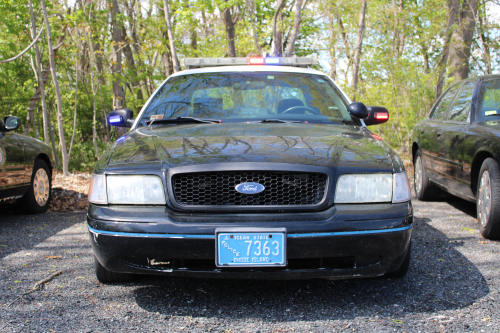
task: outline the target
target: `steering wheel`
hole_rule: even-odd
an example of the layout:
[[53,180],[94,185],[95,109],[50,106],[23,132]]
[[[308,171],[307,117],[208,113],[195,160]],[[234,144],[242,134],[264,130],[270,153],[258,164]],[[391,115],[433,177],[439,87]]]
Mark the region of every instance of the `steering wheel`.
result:
[[[309,111],[316,115],[320,115],[322,113],[318,111],[309,107],[305,106],[294,106],[287,109],[282,112],[281,113],[281,114],[285,114],[298,109],[308,110]],[[305,115],[305,112],[304,113]]]

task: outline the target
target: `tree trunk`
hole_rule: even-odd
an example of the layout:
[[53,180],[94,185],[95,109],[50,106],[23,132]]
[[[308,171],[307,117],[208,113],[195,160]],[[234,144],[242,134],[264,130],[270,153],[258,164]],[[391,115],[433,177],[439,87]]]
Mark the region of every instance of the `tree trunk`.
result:
[[293,54],[295,46],[296,41],[298,36],[301,20],[301,12],[302,8],[303,0],[296,0],[295,7],[295,14],[293,27],[289,44],[285,57],[291,57]]
[[170,57],[168,52],[164,52],[162,55],[162,59],[164,67],[165,75],[166,79],[167,78],[172,74],[172,69],[173,65],[172,65]]
[[[231,11],[231,7],[229,7],[224,10],[222,14],[224,23],[225,25],[226,36],[228,47],[228,56],[231,57],[236,57],[235,44],[234,40],[235,38],[235,26],[236,22],[232,16]],[[229,0],[225,0],[226,2]]]
[[76,83],[75,84],[75,105],[74,112],[73,127],[73,131],[68,154],[68,161],[70,160],[71,156],[72,149],[74,141],[75,133],[76,133],[77,113],[78,90],[78,57],[80,56],[79,52],[80,50],[79,45],[77,45],[77,49],[75,70]]
[[[42,101],[43,128],[44,138],[45,143],[49,144],[50,141],[49,136],[49,129],[48,124],[50,120],[48,116],[47,106],[45,97],[44,82],[45,76],[49,76],[42,73],[40,53],[38,46],[38,44],[35,44],[35,58],[37,67],[37,71],[38,75],[40,96]],[[35,17],[34,17],[32,0],[29,0],[30,13],[31,17],[32,31],[33,39],[36,35],[36,26]]]
[[[140,9],[135,12],[134,11],[135,0],[134,0],[131,7],[128,1],[125,1],[124,4],[126,8],[128,14],[132,40],[133,40],[132,49],[135,53],[138,60],[138,64],[140,68],[144,68],[144,63],[141,56],[142,52],[139,39],[137,35],[137,22],[134,18],[136,14],[140,18],[142,18],[142,13]],[[139,82],[141,87],[142,95],[141,99],[147,99],[149,96],[149,91],[147,86],[146,79],[139,80]],[[141,27],[139,25],[139,30]]]
[[[96,97],[97,93],[94,80],[94,76],[95,56],[95,52],[93,48],[93,43],[91,35],[89,31],[87,38],[89,46],[89,65],[90,79],[93,98],[93,139],[94,147],[96,151],[97,158],[100,159],[100,155],[99,150],[97,143],[97,138],[96,119],[97,115],[96,102]],[[118,8],[115,14],[119,14]],[[124,30],[122,27],[122,39]],[[90,11],[92,11],[92,5],[91,3]],[[123,39],[122,42],[127,43]],[[76,116],[76,109],[75,111],[75,118]]]
[[62,102],[56,70],[55,65],[54,52],[52,44],[52,39],[51,30],[49,22],[45,4],[45,0],[42,0],[41,2],[47,33],[48,40],[49,56],[52,77],[54,83],[54,87],[57,99],[57,117],[58,129],[60,140],[63,162],[62,160],[63,169],[63,173],[65,176],[69,175],[68,168],[68,157],[67,153],[65,140],[63,123]]
[[449,1],[454,9],[449,11],[457,14],[454,17],[454,24],[458,27],[453,32],[449,52],[449,63],[452,69],[448,76],[454,77],[458,80],[462,80],[468,78],[470,68],[469,65],[469,60],[471,53],[471,47],[476,21],[477,11],[479,0],[463,0],[462,7],[460,10],[460,0]]
[[116,109],[122,108],[124,105],[124,89],[121,83],[121,79],[119,78],[121,70],[122,56],[120,48],[120,43],[122,40],[121,31],[122,31],[117,20],[117,16],[119,12],[117,0],[113,0],[111,12],[112,26],[113,50],[113,56],[112,73],[114,78],[113,81],[113,108]]
[[[126,45],[122,48],[124,55],[129,68],[132,73],[133,77],[131,79],[132,86],[135,88],[140,88],[140,81],[136,78],[138,77],[135,62],[133,57],[132,50],[126,39],[126,32],[124,28],[122,26],[122,43]],[[143,97],[142,90],[140,89],[138,90],[137,91],[137,99],[141,100],[145,99]]]
[[172,56],[173,66],[174,72],[178,72],[180,69],[179,62],[177,56],[174,40],[173,32],[172,31],[170,19],[170,15],[168,3],[168,0],[163,0],[164,4],[164,12],[167,28],[168,35],[169,39],[171,52]]
[[359,74],[360,62],[361,58],[362,46],[365,24],[365,20],[367,3],[366,0],[362,0],[362,4],[360,13],[359,18],[358,30],[355,48],[354,51],[354,60],[352,78],[351,83],[353,91],[353,101],[356,101],[356,96]]
[[441,56],[439,61],[436,66],[438,69],[438,80],[436,88],[436,94],[435,98],[437,99],[442,94],[442,90],[444,83],[444,77],[446,70],[446,65],[448,60],[449,50],[450,45],[451,41],[452,28],[455,20],[455,16],[457,15],[456,10],[458,10],[454,4],[455,0],[447,0],[448,11],[449,13],[445,38],[445,42]]
[[484,0],[483,0],[482,11],[478,10],[478,24],[479,22],[478,31],[478,35],[480,36],[482,51],[484,56],[484,60],[486,67],[485,74],[490,75],[492,74],[491,61],[491,56],[489,43],[490,39],[488,30],[484,26],[486,21],[487,26],[486,7]]
[[[52,147],[55,160],[56,164],[56,167],[59,168],[60,163],[57,151],[55,144],[55,137],[53,128],[51,123],[49,120],[48,124],[50,136],[50,139]],[[52,103],[49,103],[50,112],[49,117],[50,120],[50,115],[52,112]]]
[[155,51],[153,58],[151,62],[151,66],[152,70],[150,71],[148,76],[146,79],[147,87],[149,94],[150,95],[154,93],[155,87],[153,86],[153,82],[151,79],[151,77],[156,66],[156,64],[158,56],[158,51]]
[[273,52],[274,56],[279,57],[283,56],[283,46],[282,33],[281,28],[278,28],[278,18],[280,18],[282,10],[285,5],[286,0],[278,0],[277,3],[276,10],[274,14],[272,22],[273,30]]
[[339,13],[337,13],[337,20],[340,30],[340,34],[341,34],[344,45],[345,52],[346,56],[348,59],[348,69],[351,65],[352,63],[352,52],[351,52],[347,38],[347,34],[344,27],[342,19]]
[[334,16],[331,9],[330,9],[328,14],[329,30],[329,51],[331,60],[330,65],[331,63],[330,75],[329,75],[332,80],[336,81],[337,79],[336,64],[337,66],[336,51],[335,47],[336,41],[336,34],[334,30]]
[[[101,86],[105,84],[103,62],[103,52],[100,41],[99,40],[98,34],[92,29],[92,21],[90,20],[94,19],[92,8],[92,2],[91,1],[90,6],[89,21],[90,19],[89,26],[91,27],[92,31],[92,36],[91,40],[92,40],[94,52],[95,62],[98,74],[99,74],[98,81]],[[94,5],[97,6],[97,4]]]
[[256,0],[250,0],[246,3],[248,3],[248,7],[249,17],[251,25],[251,33],[254,40],[254,41],[256,52],[260,54],[262,50],[260,46],[257,30],[255,19],[256,5]]

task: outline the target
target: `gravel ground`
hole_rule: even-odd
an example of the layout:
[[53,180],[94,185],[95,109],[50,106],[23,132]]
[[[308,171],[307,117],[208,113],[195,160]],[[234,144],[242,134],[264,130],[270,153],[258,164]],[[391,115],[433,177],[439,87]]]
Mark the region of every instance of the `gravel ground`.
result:
[[[500,308],[498,304],[500,284],[499,243],[482,239],[476,227],[474,204],[446,196],[440,202],[424,203],[414,200],[415,216],[411,265],[409,274],[403,280],[367,279],[343,281],[310,280],[306,281],[267,281],[215,280],[147,277],[138,282],[115,285],[101,285],[94,276],[93,259],[87,234],[84,214],[53,212],[39,216],[7,214],[0,215],[0,332],[57,332],[160,331],[185,332],[189,331],[240,332],[350,332],[494,332],[500,330]],[[32,289],[36,283],[60,270],[64,271],[39,290],[18,298],[22,294]]]

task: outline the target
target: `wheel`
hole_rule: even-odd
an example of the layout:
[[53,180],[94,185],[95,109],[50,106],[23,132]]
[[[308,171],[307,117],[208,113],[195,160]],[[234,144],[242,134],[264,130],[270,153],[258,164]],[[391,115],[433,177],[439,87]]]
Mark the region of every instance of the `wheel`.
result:
[[415,153],[414,166],[414,187],[417,199],[423,201],[429,201],[436,200],[440,196],[441,190],[435,186],[430,183],[428,178],[426,172],[422,158],[422,155],[420,149]]
[[476,196],[477,216],[480,231],[482,236],[488,239],[500,239],[500,174],[498,162],[491,158],[487,158],[483,163],[479,173]]
[[18,211],[37,214],[46,212],[49,206],[51,198],[51,175],[47,164],[42,160],[36,160],[31,178],[31,182],[27,192],[18,202]]
[[398,270],[384,274],[384,278],[401,278],[405,277],[409,269],[411,258],[411,241],[410,243],[407,252],[403,261],[401,265]]
[[123,273],[112,272],[108,270],[99,262],[94,255],[94,260],[96,277],[99,282],[107,284],[109,283],[132,282],[137,280],[138,276],[133,274]]

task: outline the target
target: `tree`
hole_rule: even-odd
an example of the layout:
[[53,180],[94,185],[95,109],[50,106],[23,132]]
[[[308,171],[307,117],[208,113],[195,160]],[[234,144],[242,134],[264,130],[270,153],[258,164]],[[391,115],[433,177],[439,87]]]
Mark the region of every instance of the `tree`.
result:
[[281,30],[278,26],[278,19],[280,18],[281,14],[286,2],[286,0],[277,0],[276,9],[274,14],[272,23],[273,29],[273,52],[274,56],[279,57],[283,56],[283,41],[282,34],[283,34]]
[[173,66],[174,72],[178,72],[180,69],[179,62],[177,56],[177,52],[175,46],[174,37],[172,31],[170,19],[170,15],[169,11],[168,0],[163,0],[164,4],[164,12],[167,28],[168,36],[170,44],[170,49],[172,56]]
[[63,118],[62,103],[61,94],[59,86],[55,64],[55,59],[54,49],[52,43],[52,36],[51,29],[46,9],[45,0],[41,0],[41,4],[46,28],[49,52],[50,68],[54,85],[56,95],[57,99],[57,120],[59,136],[62,154],[62,159],[63,171],[64,175],[69,175],[68,166],[69,160],[68,158],[64,133]]
[[301,12],[302,8],[303,0],[296,0],[295,5],[295,14],[293,27],[290,39],[289,47],[288,48],[285,56],[287,57],[291,57],[294,51],[296,41],[299,33],[299,29],[301,21]]
[[113,61],[112,65],[113,81],[113,108],[116,109],[123,108],[125,96],[124,95],[124,89],[122,85],[120,77],[120,73],[122,68],[122,54],[120,46],[120,42],[123,40],[121,23],[118,22],[118,16],[120,13],[118,6],[117,0],[113,0],[112,3],[111,15],[112,23],[113,52]]
[[471,45],[476,23],[477,11],[479,0],[464,0],[461,4],[461,0],[447,0],[450,15],[453,19],[453,24],[455,27],[451,35],[451,41],[449,49],[449,62],[451,69],[449,76],[452,76],[459,80],[468,78],[469,72],[469,64]]
[[222,16],[225,27],[227,43],[228,51],[228,57],[236,57],[235,40],[235,27],[240,17],[241,11],[242,11],[240,6],[227,6],[228,0],[224,0],[227,7],[222,10]]
[[354,49],[354,60],[351,83],[353,91],[353,101],[357,100],[356,99],[356,94],[358,86],[358,80],[360,64],[361,59],[362,45],[365,26],[365,20],[367,3],[366,0],[362,0],[361,10],[360,11],[359,18],[358,31],[356,41],[356,45]]

